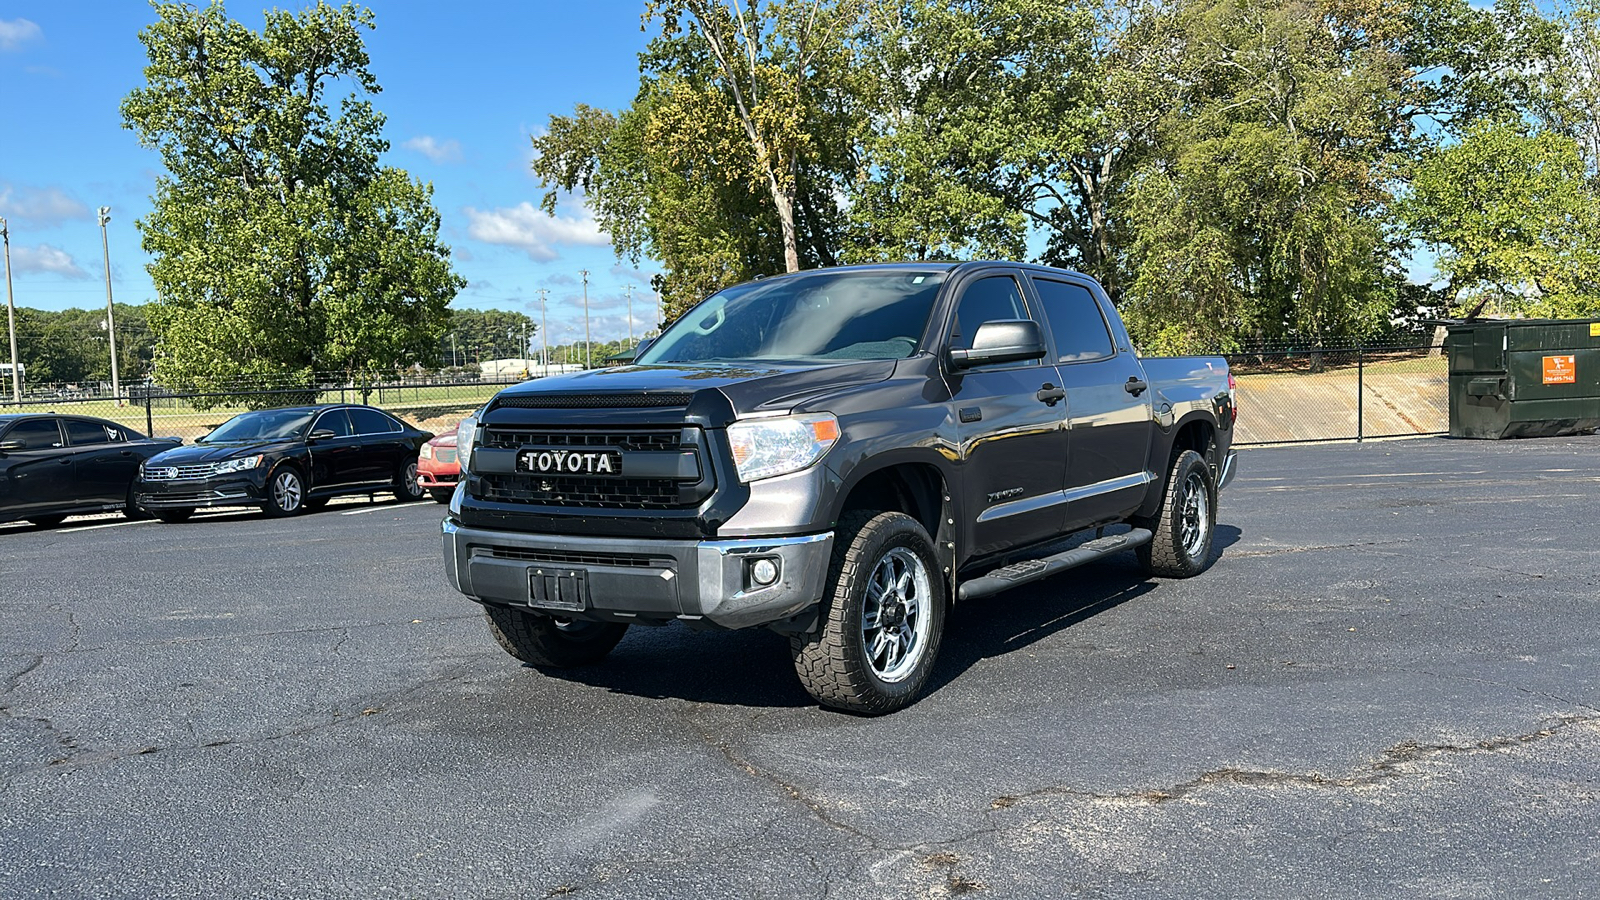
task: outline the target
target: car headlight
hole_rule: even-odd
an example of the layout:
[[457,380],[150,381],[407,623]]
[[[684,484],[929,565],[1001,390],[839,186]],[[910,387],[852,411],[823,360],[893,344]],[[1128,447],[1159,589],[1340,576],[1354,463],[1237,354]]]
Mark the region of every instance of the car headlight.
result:
[[478,415],[475,413],[463,419],[457,427],[457,456],[460,469],[464,473],[469,470],[470,461],[479,422]]
[[226,460],[216,464],[215,474],[221,475],[256,468],[262,463],[264,456],[259,454],[256,455]]
[[425,443],[419,452],[420,459],[434,459],[434,449],[431,443]]
[[840,430],[836,417],[830,414],[822,413],[740,421],[729,425],[727,432],[740,480],[745,483],[800,471],[817,462],[839,438]]

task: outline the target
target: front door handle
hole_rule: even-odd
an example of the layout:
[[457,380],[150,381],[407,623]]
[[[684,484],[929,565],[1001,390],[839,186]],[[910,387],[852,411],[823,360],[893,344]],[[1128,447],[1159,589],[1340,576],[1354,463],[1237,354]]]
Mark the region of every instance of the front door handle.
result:
[[1135,397],[1137,397],[1146,390],[1148,389],[1148,383],[1140,379],[1136,376],[1131,376],[1124,386],[1126,391]]
[[1066,393],[1063,388],[1057,387],[1047,381],[1036,394],[1036,398],[1047,405],[1052,407],[1058,402],[1062,400],[1066,397]]
[[72,463],[72,459],[70,458],[63,458],[58,460],[58,463],[62,465],[69,465]]

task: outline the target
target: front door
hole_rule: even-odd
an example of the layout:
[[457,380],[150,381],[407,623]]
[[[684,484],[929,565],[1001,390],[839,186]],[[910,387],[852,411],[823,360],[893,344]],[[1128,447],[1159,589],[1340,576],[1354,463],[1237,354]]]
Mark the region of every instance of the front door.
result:
[[139,460],[126,441],[126,432],[119,428],[88,420],[68,418],[61,420],[73,455],[78,494],[84,501],[109,505],[126,503],[129,485],[136,476]]
[[347,485],[360,480],[361,449],[359,439],[355,436],[345,408],[324,411],[312,424],[307,433],[308,447],[312,470],[310,487],[313,491]]
[[[1064,521],[1065,503],[1062,485],[1068,449],[1067,405],[1059,400],[1049,405],[1037,395],[1060,383],[1054,367],[1035,360],[951,372],[947,378],[951,390],[950,415],[958,435],[963,497],[971,514],[966,525],[967,558],[991,557],[1060,532]],[[948,345],[955,349],[970,349],[972,337],[984,321],[1034,319],[1015,275],[1008,271],[984,272],[960,285],[955,313],[950,324]]]
[[0,435],[0,441],[20,441],[24,445],[21,449],[6,451],[7,512],[20,514],[41,513],[54,509],[70,507],[76,504],[74,469],[71,452],[66,448],[57,418],[22,419]]

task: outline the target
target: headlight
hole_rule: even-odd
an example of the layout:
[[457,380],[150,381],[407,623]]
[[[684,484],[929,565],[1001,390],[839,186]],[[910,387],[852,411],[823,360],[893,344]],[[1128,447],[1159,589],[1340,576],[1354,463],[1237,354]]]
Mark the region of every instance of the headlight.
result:
[[434,459],[434,449],[431,443],[425,443],[422,447],[419,453],[420,458],[425,459]]
[[457,427],[457,456],[460,469],[464,473],[468,471],[479,421],[476,412],[463,419]]
[[745,483],[800,471],[817,462],[839,438],[840,430],[836,417],[825,413],[740,421],[729,426],[727,432],[740,480]]
[[256,468],[263,462],[263,455],[258,454],[251,456],[226,460],[217,464],[214,474],[219,475]]

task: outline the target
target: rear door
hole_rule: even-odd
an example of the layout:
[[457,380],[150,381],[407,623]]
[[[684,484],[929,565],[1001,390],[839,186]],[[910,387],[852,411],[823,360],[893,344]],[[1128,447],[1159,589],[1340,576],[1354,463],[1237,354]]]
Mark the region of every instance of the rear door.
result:
[[353,407],[348,410],[359,442],[361,458],[359,463],[363,482],[387,482],[392,480],[410,451],[410,446],[399,422],[376,410],[363,407]]
[[83,501],[110,505],[126,503],[128,489],[137,472],[138,458],[128,444],[125,431],[112,425],[87,419],[63,418],[62,423],[73,456],[76,482],[75,492]]
[[1150,477],[1147,462],[1153,434],[1152,392],[1146,382],[1143,368],[1130,349],[1117,347],[1101,296],[1087,282],[1064,275],[1032,273],[1028,275],[1049,326],[1053,355],[1069,407],[1069,452],[1063,487],[1068,503],[1067,515],[1070,528],[1123,517],[1143,502]]
[[24,515],[74,506],[74,469],[71,451],[66,448],[57,417],[18,420],[0,436],[0,441],[21,441],[25,445],[22,449],[7,451],[6,465],[10,510]]
[[[1049,405],[1038,395],[1060,382],[1054,367],[1036,360],[949,372],[950,416],[958,433],[963,497],[976,514],[967,526],[968,558],[991,556],[1057,534],[1063,526],[1065,507],[1062,485],[1068,449],[1066,405],[1058,400]],[[1013,270],[984,270],[960,283],[947,343],[952,349],[968,349],[979,326],[987,321],[1035,318]]]

